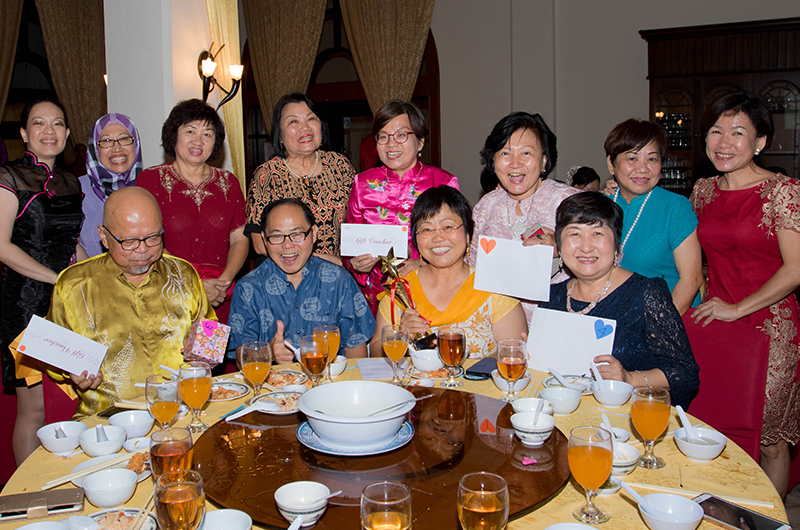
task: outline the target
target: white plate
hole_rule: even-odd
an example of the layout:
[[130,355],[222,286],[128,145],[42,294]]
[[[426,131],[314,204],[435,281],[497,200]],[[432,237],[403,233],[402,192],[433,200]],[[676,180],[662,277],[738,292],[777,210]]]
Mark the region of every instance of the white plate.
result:
[[273,392],[264,394],[254,398],[250,401],[250,406],[259,401],[268,401],[280,404],[275,398],[295,396],[295,402],[294,407],[283,409],[279,411],[259,411],[266,414],[279,415],[290,415],[298,412],[297,401],[301,395],[299,392]]
[[251,390],[249,386],[243,383],[235,382],[218,382],[212,384],[212,394],[215,388],[222,388],[227,390],[238,391],[237,395],[229,398],[221,399],[213,399],[209,398],[208,402],[222,402],[235,400],[243,397],[249,394]]
[[[301,384],[306,382],[309,378],[302,372],[292,370],[284,369],[282,370],[278,370],[271,372],[266,381],[269,384],[275,387],[280,388],[292,384]],[[294,380],[281,385],[276,385],[269,380],[273,377],[273,374],[290,374],[296,377]]]
[[[118,454],[112,454],[93,458],[76,466],[76,467],[72,469],[70,473],[74,473],[80,471],[89,467],[109,460],[121,456]],[[148,469],[142,473],[138,474],[138,482],[143,481],[151,475],[151,471]],[[82,487],[82,484],[87,475],[85,476],[76,478],[71,481],[77,487]],[[129,459],[115,465],[107,469],[124,468],[128,465]]]
[[[578,375],[564,375],[563,377],[566,379],[568,383],[579,385],[583,387],[582,395],[592,395],[593,393],[591,385],[594,381],[594,379],[590,377]],[[548,388],[551,387],[560,387],[562,386],[554,376],[552,376],[544,380],[544,387]]]
[[[127,516],[136,517],[140,509],[132,508],[127,508],[121,507],[119,508],[103,510],[90,515],[88,516],[97,521],[106,514],[112,512],[117,512],[122,511]],[[157,524],[155,516],[152,512],[147,512],[145,523],[141,526],[141,530],[157,530]]]
[[296,433],[298,440],[302,444],[311,449],[318,452],[339,456],[366,456],[380,454],[392,451],[403,446],[413,439],[414,433],[414,429],[410,422],[406,421],[392,439],[386,443],[378,446],[372,446],[367,448],[359,447],[346,448],[338,446],[330,445],[317,436],[306,420],[297,427]]

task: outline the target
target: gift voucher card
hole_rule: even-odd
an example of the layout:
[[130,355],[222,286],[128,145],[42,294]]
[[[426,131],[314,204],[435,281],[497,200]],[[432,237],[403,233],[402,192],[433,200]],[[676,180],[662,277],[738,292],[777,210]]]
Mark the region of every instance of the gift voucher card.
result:
[[17,348],[19,352],[72,374],[79,375],[85,370],[90,375],[97,374],[108,348],[98,343],[35,315],[31,319]]
[[343,223],[341,227],[341,248],[340,252],[342,256],[357,256],[365,254],[369,254],[376,257],[387,254],[391,248],[394,248],[394,255],[405,260],[408,256],[408,233],[409,227],[405,225],[372,225]]

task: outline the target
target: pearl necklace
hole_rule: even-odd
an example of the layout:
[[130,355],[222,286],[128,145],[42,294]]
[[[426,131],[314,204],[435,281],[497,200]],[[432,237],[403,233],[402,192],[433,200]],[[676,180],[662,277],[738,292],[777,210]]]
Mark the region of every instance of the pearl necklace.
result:
[[[640,208],[635,219],[622,242],[620,249],[620,253],[624,252],[624,248],[638,221],[646,204],[650,197],[652,193],[654,188],[649,191]],[[620,190],[618,185],[613,199],[616,204],[619,194]]]
[[574,311],[571,306],[571,295],[574,288],[577,283],[577,280],[568,288],[566,298],[566,304],[568,312],[585,315],[595,307],[602,297],[604,297],[610,288],[614,270],[614,266],[608,279],[605,283],[600,291],[587,307],[580,311]]
[[309,174],[304,177],[302,177],[293,171],[289,165],[286,159],[284,157],[283,161],[290,173],[299,179],[302,179],[307,186],[308,184],[308,177],[313,176],[317,169],[320,158],[319,151],[318,149],[316,152],[316,159],[315,164],[312,170]]

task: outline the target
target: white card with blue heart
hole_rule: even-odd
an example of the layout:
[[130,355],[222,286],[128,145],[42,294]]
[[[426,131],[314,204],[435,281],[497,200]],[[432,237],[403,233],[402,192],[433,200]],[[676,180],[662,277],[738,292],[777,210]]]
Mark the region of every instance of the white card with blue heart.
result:
[[565,375],[577,375],[590,374],[590,362],[598,355],[612,354],[616,327],[615,320],[536,307],[533,313],[530,325],[527,347],[529,355],[528,367],[534,369],[547,372],[550,367]]

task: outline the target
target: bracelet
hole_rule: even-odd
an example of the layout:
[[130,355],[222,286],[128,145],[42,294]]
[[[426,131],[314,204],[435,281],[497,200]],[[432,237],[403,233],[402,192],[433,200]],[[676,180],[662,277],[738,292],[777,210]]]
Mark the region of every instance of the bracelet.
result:
[[650,387],[649,381],[648,380],[646,376],[642,371],[638,370],[636,371],[640,374],[641,374],[645,381],[646,385],[646,386]]

